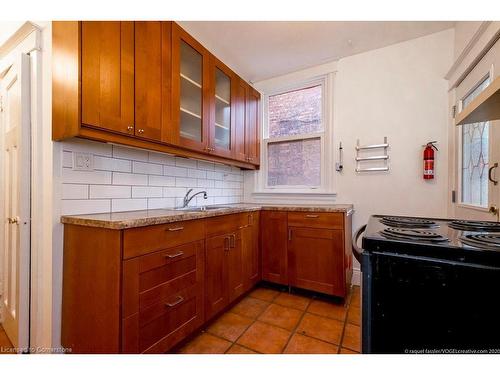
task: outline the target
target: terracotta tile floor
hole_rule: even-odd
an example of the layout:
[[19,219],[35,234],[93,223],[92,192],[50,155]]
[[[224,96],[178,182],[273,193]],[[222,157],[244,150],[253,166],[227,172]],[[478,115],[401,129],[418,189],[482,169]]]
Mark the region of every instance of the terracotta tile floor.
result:
[[182,347],[178,352],[189,354],[265,354],[269,353],[312,354],[355,354],[360,352],[360,298],[359,287],[354,286],[344,304],[337,300],[311,294],[290,293],[270,287],[258,287],[231,309],[220,317],[196,337]]
[[5,349],[13,347],[2,326],[0,324],[0,354],[8,354],[12,353],[6,350]]

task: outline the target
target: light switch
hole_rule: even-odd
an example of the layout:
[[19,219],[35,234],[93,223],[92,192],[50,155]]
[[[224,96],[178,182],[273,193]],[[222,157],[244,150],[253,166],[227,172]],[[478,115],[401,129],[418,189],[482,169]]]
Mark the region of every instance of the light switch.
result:
[[90,171],[94,170],[93,169],[93,154],[89,153],[75,152],[73,152],[73,170]]

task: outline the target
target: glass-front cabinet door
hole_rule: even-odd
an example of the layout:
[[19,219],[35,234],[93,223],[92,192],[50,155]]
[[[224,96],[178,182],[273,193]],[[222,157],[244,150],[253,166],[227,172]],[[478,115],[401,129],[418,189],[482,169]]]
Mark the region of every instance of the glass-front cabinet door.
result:
[[210,71],[212,79],[212,83],[210,88],[211,104],[210,138],[209,145],[210,151],[216,155],[228,157],[232,156],[233,150],[233,132],[234,114],[232,88],[232,83],[234,79],[234,73],[222,63],[212,56],[211,59],[211,67]]
[[195,40],[181,28],[173,22],[172,31],[172,117],[173,133],[170,138],[171,142],[195,150],[209,152],[208,140],[209,136],[208,130],[209,116],[210,111],[208,99],[209,81],[208,73],[209,67],[209,55],[202,45]]

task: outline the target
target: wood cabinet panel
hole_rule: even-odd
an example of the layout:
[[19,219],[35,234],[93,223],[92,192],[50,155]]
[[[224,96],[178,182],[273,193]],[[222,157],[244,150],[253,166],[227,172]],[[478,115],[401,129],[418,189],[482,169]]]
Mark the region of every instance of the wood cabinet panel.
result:
[[343,214],[341,213],[310,212],[288,212],[288,225],[296,227],[320,228],[331,229],[343,229]]
[[93,126],[111,131],[128,134],[133,134],[134,128],[134,22],[106,21],[83,21],[81,29],[81,44],[82,48],[81,69],[82,123],[89,126]]
[[247,121],[247,105],[248,85],[242,79],[238,79],[233,82],[235,102],[234,134],[234,158],[243,161],[248,161],[247,148],[248,150],[247,141],[248,136],[246,131]]
[[260,216],[259,212],[254,212],[247,214],[249,224],[245,225],[241,230],[242,242],[242,248],[243,270],[245,282],[244,289],[249,291],[260,279],[260,249],[259,240]]
[[229,299],[227,289],[227,258],[226,254],[229,250],[229,235],[222,235],[206,239],[206,245],[205,268],[206,275],[205,280],[205,315],[207,321],[229,304]]
[[246,111],[245,142],[245,146],[247,158],[247,161],[258,166],[260,163],[260,113],[259,109],[260,95],[257,91],[248,85],[248,89],[246,97],[246,106],[245,113]]
[[293,286],[311,290],[332,295],[345,296],[344,266],[344,242],[342,230],[335,230],[312,228],[290,228],[290,237],[288,250],[289,284]]
[[62,323],[61,342],[64,347],[72,349],[72,353],[118,353],[120,349],[120,279],[121,269],[120,242],[120,231],[72,225],[64,225],[63,287],[62,298]]
[[271,211],[261,211],[261,238],[262,260],[262,279],[267,281],[284,284],[288,284],[287,244],[287,231],[288,227],[287,220],[287,212]]
[[[162,106],[168,103],[167,108],[169,108],[169,103],[163,99],[163,58],[163,43],[170,45],[170,34],[163,32],[162,22],[135,22],[135,136],[158,141],[162,140]],[[168,111],[164,112],[169,115]]]
[[124,261],[123,274],[123,299],[122,310],[123,322],[122,347],[125,352],[143,352],[158,353],[166,351],[202,324],[204,320],[203,303],[204,275],[204,241],[198,241],[167,250],[145,255]]
[[216,216],[211,218],[206,219],[205,223],[206,233],[207,237],[232,233],[236,231],[242,226],[246,225],[248,222],[248,217],[244,214],[237,213],[239,214],[233,214],[220,216]]
[[123,234],[124,242],[123,247],[124,259],[126,259],[156,251],[169,248],[199,240],[204,238],[204,220],[193,220],[168,224],[157,225],[145,227],[126,229]]
[[245,260],[243,257],[243,241],[242,230],[239,230],[229,236],[229,249],[227,252],[227,272],[229,299],[229,304],[244,293],[245,280],[244,265]]

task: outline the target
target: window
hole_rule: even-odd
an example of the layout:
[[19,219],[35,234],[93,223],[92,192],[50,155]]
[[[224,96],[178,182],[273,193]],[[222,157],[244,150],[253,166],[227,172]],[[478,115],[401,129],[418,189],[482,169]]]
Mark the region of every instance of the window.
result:
[[[481,207],[487,207],[488,203],[488,172],[489,124],[487,121],[478,123],[466,124],[462,126],[461,175],[461,203]],[[489,85],[490,81],[489,77],[484,80],[462,100],[462,110],[480,93]]]
[[321,175],[324,162],[324,147],[325,125],[324,105],[325,81],[324,79],[282,91],[267,96],[265,127],[263,145],[264,143],[265,188],[270,189],[320,189],[325,178]]

